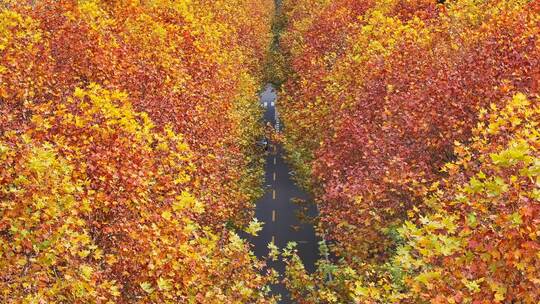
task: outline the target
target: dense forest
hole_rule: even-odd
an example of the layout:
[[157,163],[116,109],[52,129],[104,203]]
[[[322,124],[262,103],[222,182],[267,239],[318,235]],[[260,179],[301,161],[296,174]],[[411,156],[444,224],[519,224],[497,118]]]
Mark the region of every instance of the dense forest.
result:
[[321,260],[317,273],[307,274],[294,252],[289,253],[288,285],[298,303],[537,303],[540,299],[540,140],[539,116],[540,46],[539,37],[540,1],[477,0],[434,1],[430,0],[360,0],[289,0],[282,7],[280,51],[275,56],[277,81],[282,83],[282,98],[279,107],[285,129],[285,145],[296,170],[298,182],[315,194],[320,214],[318,225],[335,257],[334,261]]
[[[315,304],[433,303],[438,304],[540,303],[540,1],[531,0],[219,0],[0,0],[0,303],[156,303],[249,304],[282,303]],[[315,271],[309,271],[295,242],[278,249],[272,237],[267,256],[256,256],[249,235],[256,236],[265,224],[255,218],[255,204],[265,195],[265,156],[282,147],[293,172],[286,172],[312,197],[318,213],[312,222],[321,241]],[[283,127],[265,124],[259,93],[271,82],[279,93],[273,118]],[[278,260],[286,266],[283,273],[269,266]],[[287,296],[276,293],[276,286],[286,286]]]
[[261,194],[260,179],[263,170],[260,158],[253,144],[263,133],[257,99],[264,58],[271,40],[270,29],[274,9],[272,1],[248,0],[198,1],[153,1],[46,0],[42,1],[5,1],[0,12],[0,268],[0,303],[270,303],[268,284],[273,276],[252,254],[248,245],[230,227],[245,227],[252,218],[254,200]]

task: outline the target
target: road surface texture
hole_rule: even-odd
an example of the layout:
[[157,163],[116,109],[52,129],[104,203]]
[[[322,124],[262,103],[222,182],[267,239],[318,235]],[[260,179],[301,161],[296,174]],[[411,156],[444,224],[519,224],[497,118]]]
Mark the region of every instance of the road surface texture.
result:
[[[266,157],[265,173],[265,183],[267,190],[264,196],[257,202],[256,217],[265,224],[263,229],[256,238],[252,239],[255,254],[259,257],[266,257],[268,253],[267,244],[272,241],[280,248],[284,248],[288,242],[296,241],[299,254],[309,271],[313,271],[315,262],[318,257],[318,241],[312,224],[299,220],[298,213],[306,207],[293,202],[298,199],[305,200],[309,197],[294,184],[289,166],[284,162],[282,147],[276,147],[274,154],[272,147]],[[265,123],[269,122],[277,129],[281,129],[276,109],[277,95],[272,85],[267,85],[260,98],[262,104],[265,109]],[[287,304],[291,302],[283,285],[273,286],[273,293],[281,294],[283,299],[280,303]],[[284,269],[283,262],[279,261],[270,265],[283,274]],[[307,208],[307,215],[316,216],[316,208],[310,204],[311,207]]]

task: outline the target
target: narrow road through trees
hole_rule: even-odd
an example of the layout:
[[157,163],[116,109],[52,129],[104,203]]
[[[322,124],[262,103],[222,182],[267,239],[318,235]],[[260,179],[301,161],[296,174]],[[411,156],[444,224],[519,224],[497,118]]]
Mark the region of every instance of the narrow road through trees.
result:
[[[304,211],[307,216],[312,217],[316,215],[316,210],[313,205],[305,206],[296,204],[295,200],[305,200],[309,197],[295,185],[290,175],[290,170],[283,158],[283,149],[277,146],[274,153],[272,148],[266,157],[265,173],[265,183],[267,190],[265,194],[257,203],[256,214],[257,218],[265,223],[264,227],[257,238],[252,241],[255,247],[255,254],[259,257],[265,257],[268,253],[268,243],[272,242],[281,249],[289,242],[296,242],[300,257],[302,258],[308,270],[312,271],[318,255],[318,241],[312,224],[301,221],[298,216]],[[261,103],[266,108],[265,117],[265,122],[270,122],[275,128],[279,121],[276,108],[277,98],[275,90],[271,85],[267,85],[261,96]],[[273,287],[274,292],[283,296],[281,303],[291,303],[283,285]],[[270,265],[283,274],[284,268],[283,262],[279,261]]]

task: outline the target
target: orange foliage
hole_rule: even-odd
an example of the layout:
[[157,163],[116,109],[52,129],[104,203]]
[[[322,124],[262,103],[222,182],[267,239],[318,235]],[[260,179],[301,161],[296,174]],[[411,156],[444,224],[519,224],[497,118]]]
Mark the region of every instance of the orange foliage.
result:
[[[282,48],[291,65],[291,74],[283,87],[284,95],[280,100],[280,112],[284,126],[285,144],[302,184],[315,194],[320,213],[320,227],[337,255],[344,258],[343,267],[335,275],[345,279],[327,283],[325,277],[307,279],[300,273],[296,279],[329,288],[319,293],[300,288],[297,299],[319,303],[353,301],[352,291],[358,285],[358,298],[397,303],[403,285],[397,272],[388,271],[389,263],[402,240],[397,231],[407,219],[420,217],[428,211],[424,200],[432,190],[431,185],[445,177],[440,168],[457,157],[453,145],[455,141],[469,143],[478,119],[478,111],[494,102],[501,107],[516,90],[532,98],[538,93],[538,78],[540,51],[538,42],[540,17],[535,1],[448,1],[443,5],[433,1],[345,1],[285,1],[284,12],[288,25],[282,37]],[[388,284],[377,290],[363,289],[372,282]],[[389,290],[396,293],[384,300],[380,294]],[[331,267],[327,265],[319,274],[327,272]],[[303,285],[291,280],[291,286]]]
[[[142,302],[265,303],[272,301],[265,286],[272,277],[260,273],[263,266],[249,251],[247,244],[225,228],[228,221],[242,227],[252,215],[253,200],[261,193],[258,182],[263,170],[253,144],[264,133],[257,117],[261,111],[256,100],[261,72],[258,68],[270,39],[271,1],[208,2],[204,1],[63,1],[11,2],[0,10],[0,133],[2,165],[0,181],[0,298],[7,302],[32,301],[118,303]],[[248,13],[253,9],[259,12],[255,18]]]

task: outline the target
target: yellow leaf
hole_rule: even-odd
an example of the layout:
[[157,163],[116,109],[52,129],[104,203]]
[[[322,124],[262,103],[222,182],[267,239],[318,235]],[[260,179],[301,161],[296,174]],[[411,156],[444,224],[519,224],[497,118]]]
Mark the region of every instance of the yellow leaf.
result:
[[162,212],[161,216],[167,220],[170,220],[172,216],[173,215],[169,212],[171,211],[165,211],[163,212]]

